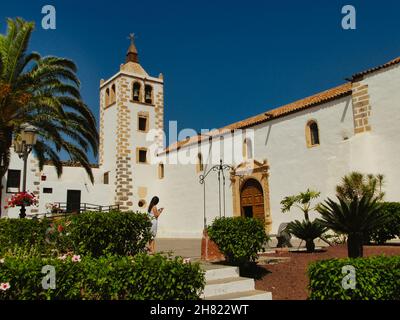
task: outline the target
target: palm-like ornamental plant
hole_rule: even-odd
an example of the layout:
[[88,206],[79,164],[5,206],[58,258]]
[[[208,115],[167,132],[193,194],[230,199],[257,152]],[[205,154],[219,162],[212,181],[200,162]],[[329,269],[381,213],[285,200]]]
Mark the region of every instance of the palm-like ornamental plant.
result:
[[282,208],[283,213],[290,211],[292,207],[295,207],[302,211],[305,219],[302,221],[295,220],[287,225],[286,230],[298,238],[304,240],[306,243],[307,252],[313,252],[315,249],[314,239],[319,237],[326,231],[315,221],[311,222],[309,218],[309,212],[315,210],[318,206],[318,204],[313,206],[311,203],[320,196],[320,192],[315,191],[308,189],[304,192],[300,192],[299,194],[285,197],[281,202]]
[[381,214],[381,203],[379,202],[379,198],[371,196],[370,194],[364,194],[361,198],[355,197],[350,200],[342,197],[338,197],[338,202],[329,199],[322,204],[317,208],[322,217],[320,221],[321,225],[336,232],[348,235],[347,246],[348,244],[348,256],[352,258],[363,256],[363,238],[365,234],[374,230],[386,222],[387,217]]
[[34,28],[34,23],[19,18],[6,20],[8,25],[6,34],[0,34],[0,176],[0,180],[8,169],[12,139],[20,133],[22,125],[29,124],[37,128],[38,132],[38,139],[34,149],[41,170],[46,160],[51,160],[55,167],[58,175],[62,175],[62,162],[60,158],[60,152],[65,151],[72,161],[79,162],[86,170],[93,183],[93,177],[91,167],[87,155],[90,150],[97,156],[98,144],[98,135],[95,118],[90,110],[82,101],[79,90],[80,83],[76,74],[77,68],[71,60],[51,56],[42,58],[37,52],[27,52],[30,38]]
[[320,224],[318,220],[315,220],[311,222],[306,220],[301,221],[297,220],[289,223],[286,229],[292,234],[298,238],[303,240],[306,242],[306,246],[307,252],[314,252],[315,246],[314,240],[320,237],[326,230],[326,228]]
[[363,195],[367,194],[371,196],[376,197],[380,200],[382,200],[385,194],[382,190],[384,183],[384,176],[380,174],[376,175],[370,174],[366,175],[359,172],[353,172],[343,177],[341,184],[336,187],[337,196],[350,200],[350,201],[355,198],[361,199]]
[[297,195],[288,196],[284,198],[281,202],[282,207],[281,209],[283,213],[288,212],[289,212],[292,207],[296,207],[301,210],[304,214],[306,222],[307,221],[309,221],[309,212],[316,209],[319,205],[312,207],[311,205],[311,201],[318,198],[320,196],[320,192],[315,191],[308,189],[307,190],[306,192],[301,192]]

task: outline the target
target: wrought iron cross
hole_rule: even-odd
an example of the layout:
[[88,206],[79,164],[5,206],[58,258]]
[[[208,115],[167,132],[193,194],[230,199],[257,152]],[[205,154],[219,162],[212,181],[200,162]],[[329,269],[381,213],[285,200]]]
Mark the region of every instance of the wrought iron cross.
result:
[[130,39],[132,45],[134,42],[135,34],[134,33],[130,33],[128,39]]

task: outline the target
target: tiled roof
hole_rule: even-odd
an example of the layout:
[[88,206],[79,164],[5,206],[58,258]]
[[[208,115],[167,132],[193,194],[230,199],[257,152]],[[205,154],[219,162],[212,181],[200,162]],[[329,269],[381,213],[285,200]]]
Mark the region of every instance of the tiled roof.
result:
[[357,73],[352,76],[352,79],[356,79],[363,76],[374,72],[383,69],[387,68],[400,63],[400,57],[398,57],[384,64],[371,68],[361,72]]
[[201,135],[193,136],[184,140],[182,140],[172,144],[160,153],[167,153],[185,146],[187,146],[204,141],[212,136],[217,136],[225,134],[237,129],[242,129],[262,123],[273,119],[287,115],[294,112],[300,111],[319,104],[351,93],[351,82],[349,82],[339,86],[291,103],[280,107],[246,119],[229,125],[222,128],[211,131],[206,135]]
[[[82,166],[79,162],[68,160],[66,161],[61,161],[62,165],[65,167],[82,167]],[[55,164],[50,160],[45,160],[44,164],[47,165],[52,166]],[[90,167],[93,168],[97,168],[100,166],[97,164],[90,164]]]

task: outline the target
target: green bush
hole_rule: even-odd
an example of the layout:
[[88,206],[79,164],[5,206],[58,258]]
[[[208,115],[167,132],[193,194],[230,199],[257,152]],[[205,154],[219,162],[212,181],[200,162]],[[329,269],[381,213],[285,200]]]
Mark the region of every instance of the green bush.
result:
[[[361,258],[333,259],[322,261],[318,261],[311,264],[308,269],[309,283],[309,299],[316,300],[384,300],[391,299],[400,300],[400,256],[387,257],[383,256],[377,257]],[[355,281],[356,279],[355,289],[344,289],[342,286],[342,280],[348,273],[342,273],[342,266],[350,265],[355,268]]]
[[[134,257],[106,256],[95,258],[88,256],[82,257],[80,261],[73,262],[70,255],[63,260],[56,258],[43,258],[37,255],[29,256],[5,256],[0,269],[0,283],[9,283],[10,289],[0,292],[0,300],[69,300],[73,299],[96,300],[147,300],[151,299],[164,300],[171,300],[198,299],[205,285],[204,274],[198,263],[184,263],[182,258],[170,258],[159,255],[150,256],[145,254],[139,254]],[[56,276],[55,289],[43,289],[42,281],[45,276],[41,271],[44,265],[54,266]]]
[[144,252],[146,245],[152,237],[150,232],[151,222],[147,214],[128,212],[124,213],[120,212],[107,212],[105,213],[83,213],[70,218],[70,224],[65,228],[64,235],[68,234],[69,240],[66,245],[71,244],[73,252],[86,255],[89,254],[96,257],[107,254],[124,255],[134,255],[140,252]]
[[215,242],[229,263],[236,265],[244,264],[251,261],[255,261],[258,256],[258,252],[262,250],[264,244],[268,239],[262,222],[258,219],[239,217],[222,217],[214,220],[211,226],[209,226],[207,230],[211,240]]
[[0,220],[0,255],[9,249],[13,249],[17,247],[22,248],[29,248],[34,247],[41,251],[45,251],[47,245],[45,238],[46,231],[49,225],[48,220],[15,219],[10,219],[4,218]]
[[382,204],[381,213],[387,217],[387,222],[382,226],[377,229],[368,236],[369,240],[377,243],[382,244],[389,240],[400,236],[400,203],[396,202],[386,202]]
[[89,212],[65,218],[60,218],[53,221],[46,219],[41,220],[17,219],[0,219],[0,252],[4,252],[17,246],[22,247],[33,246],[43,253],[58,252],[58,253],[72,251],[77,254],[90,255],[96,257],[108,254],[119,255],[134,255],[140,252],[144,252],[146,245],[151,238],[150,228],[151,224],[147,214],[128,212],[114,212]]
[[320,237],[326,230],[319,222],[318,220],[311,221],[307,220],[300,221],[296,220],[289,223],[286,230],[296,237],[306,242],[306,246],[307,252],[315,252],[315,245],[314,240]]

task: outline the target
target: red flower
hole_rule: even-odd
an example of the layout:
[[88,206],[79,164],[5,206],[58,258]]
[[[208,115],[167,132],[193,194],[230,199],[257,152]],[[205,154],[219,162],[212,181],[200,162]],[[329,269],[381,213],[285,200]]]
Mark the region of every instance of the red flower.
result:
[[61,225],[58,225],[57,229],[60,234],[64,229],[65,228]]

